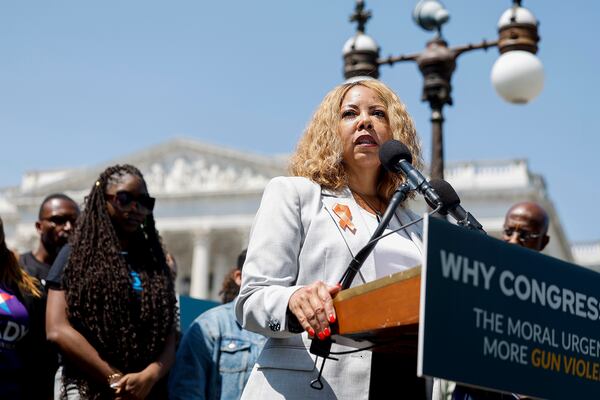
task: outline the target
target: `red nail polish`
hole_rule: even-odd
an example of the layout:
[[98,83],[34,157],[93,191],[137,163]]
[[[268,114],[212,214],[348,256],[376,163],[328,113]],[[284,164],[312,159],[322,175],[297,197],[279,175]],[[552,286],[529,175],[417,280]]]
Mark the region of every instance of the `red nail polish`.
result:
[[323,332],[325,337],[329,337],[331,334],[331,332],[329,328],[325,328],[325,330]]
[[329,321],[330,323],[334,323],[336,319],[334,315],[332,314],[330,314],[329,317]]
[[309,327],[308,333],[310,336],[314,336],[315,334],[315,333],[314,329],[310,328]]
[[324,340],[325,338],[325,334],[323,332],[319,332],[318,334],[318,338],[321,340]]

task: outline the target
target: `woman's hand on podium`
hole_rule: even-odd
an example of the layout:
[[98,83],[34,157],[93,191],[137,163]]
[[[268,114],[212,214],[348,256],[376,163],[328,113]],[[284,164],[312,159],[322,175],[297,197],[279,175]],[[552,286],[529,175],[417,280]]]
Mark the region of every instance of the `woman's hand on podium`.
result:
[[303,329],[307,331],[310,336],[314,337],[315,335],[321,340],[323,340],[332,334],[328,324],[336,322],[336,316],[332,299],[341,289],[341,285],[330,286],[321,281],[317,281],[312,284],[304,287],[293,293],[289,300],[288,307],[291,312],[295,315]]

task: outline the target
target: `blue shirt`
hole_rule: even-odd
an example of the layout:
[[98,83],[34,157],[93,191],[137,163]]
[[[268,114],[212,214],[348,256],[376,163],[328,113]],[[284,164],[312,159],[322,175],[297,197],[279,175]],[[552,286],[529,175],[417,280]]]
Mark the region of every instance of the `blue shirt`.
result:
[[258,334],[242,329],[236,320],[233,307],[235,300],[208,310],[200,315],[192,324],[181,340],[174,365],[170,372],[169,385],[170,400],[236,400],[240,398],[251,371],[262,349],[266,338]]

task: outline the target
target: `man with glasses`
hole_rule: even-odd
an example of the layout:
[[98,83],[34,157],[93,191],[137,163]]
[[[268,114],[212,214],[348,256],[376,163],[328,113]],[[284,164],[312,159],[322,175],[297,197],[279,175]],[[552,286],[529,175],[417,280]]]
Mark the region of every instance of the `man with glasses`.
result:
[[503,233],[503,241],[510,243],[515,244],[537,251],[542,251],[550,240],[547,234],[549,223],[549,217],[545,210],[538,204],[534,202],[526,201],[513,205],[506,214]]
[[45,280],[52,264],[61,248],[66,244],[71,233],[73,232],[76,220],[79,214],[79,208],[76,202],[69,197],[60,193],[48,195],[43,201],[39,210],[38,220],[35,224],[36,229],[40,237],[37,247],[35,251],[22,254],[19,259],[19,262],[29,274],[39,279],[45,286]]

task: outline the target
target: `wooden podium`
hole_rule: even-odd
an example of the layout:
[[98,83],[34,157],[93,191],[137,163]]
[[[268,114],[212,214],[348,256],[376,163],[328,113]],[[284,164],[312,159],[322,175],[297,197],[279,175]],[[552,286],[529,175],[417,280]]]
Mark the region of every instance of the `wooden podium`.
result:
[[333,328],[333,342],[353,347],[362,348],[372,345],[377,345],[371,350],[385,352],[416,353],[417,349],[421,276],[421,267],[419,266],[365,284],[341,291],[333,300],[334,307],[337,315],[337,323]]

